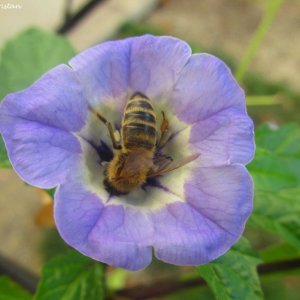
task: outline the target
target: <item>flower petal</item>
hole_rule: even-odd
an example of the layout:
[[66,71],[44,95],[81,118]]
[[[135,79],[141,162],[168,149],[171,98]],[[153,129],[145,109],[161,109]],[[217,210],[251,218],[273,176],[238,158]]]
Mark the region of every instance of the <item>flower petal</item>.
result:
[[229,109],[223,110],[204,120],[198,122],[192,127],[189,142],[191,145],[192,151],[200,153],[199,166],[217,166],[238,163],[245,164],[249,162],[253,159],[255,149],[254,138],[254,130],[252,120],[245,114],[234,108],[227,108]]
[[130,80],[129,84],[132,91],[138,91],[143,93],[153,100],[158,99],[169,94],[170,91],[177,80],[181,71],[191,55],[191,50],[188,44],[176,38],[164,36],[165,37],[156,37],[148,35],[133,40],[131,48]]
[[129,39],[119,41],[111,41],[100,44],[86,50],[74,57],[69,62],[76,75],[84,88],[85,89],[86,97],[92,106],[96,106],[101,103],[112,105],[111,110],[115,111],[115,104],[119,110],[122,108],[127,97],[128,87],[128,78],[130,69],[129,64],[130,60],[129,56],[129,52],[131,40]]
[[79,161],[81,150],[80,144],[77,139],[70,131],[77,131],[84,125],[87,113],[87,107],[79,85],[71,69],[64,65],[60,65],[47,73],[26,90],[16,93],[8,95],[1,104],[0,109],[0,131],[3,136],[8,152],[11,161],[15,170],[23,180],[33,185],[43,188],[50,188],[64,181],[64,180],[72,165]]
[[97,196],[97,195],[78,187],[78,183],[67,180],[68,182],[58,187],[55,194],[54,209],[55,222],[59,232],[65,241],[73,247],[87,255],[88,255],[88,249],[86,241],[89,234],[92,230],[97,222],[100,215],[101,215],[103,208],[103,204]]
[[183,69],[170,97],[170,101],[174,110],[179,119],[189,124],[206,119],[218,112],[233,107],[245,113],[245,97],[243,92],[232,75],[230,69],[221,60],[214,56],[207,54],[193,54]]
[[151,263],[152,257],[152,247],[150,246],[152,242],[152,225],[147,215],[137,209],[121,206],[123,205],[107,205],[105,207],[88,239],[89,247],[93,258],[115,266],[124,268],[130,270],[138,270],[144,268]]
[[70,64],[77,74],[78,78],[86,89],[87,97],[91,103],[95,106],[100,103],[104,103],[112,109],[117,108],[120,112],[124,107],[126,102],[131,95],[135,92],[141,92],[151,98],[155,99],[164,95],[170,91],[177,79],[181,70],[191,55],[190,47],[184,42],[178,39],[171,37],[156,37],[149,35],[139,37],[126,39],[119,41],[110,41],[86,50],[72,59]]
[[151,245],[153,230],[152,225],[146,214],[136,209],[119,205],[103,204],[103,200],[83,186],[83,180],[79,178],[69,178],[69,181],[60,186],[55,195],[55,220],[59,231],[64,240],[70,245],[82,253],[95,259],[112,265],[130,270],[137,270],[146,267],[152,261],[152,254]]
[[185,194],[187,203],[178,202],[170,204],[165,208],[160,210],[153,214],[153,223],[156,231],[155,235],[156,239],[154,245],[156,256],[163,261],[179,265],[192,265],[203,264],[215,259],[226,252],[241,235],[246,221],[252,209],[252,182],[247,170],[242,166],[236,165],[216,168],[200,168],[195,171],[191,179],[186,182],[185,187]]
[[172,108],[176,116],[182,121],[187,124],[181,128],[177,129],[175,137],[178,139],[182,136],[189,134],[189,141],[186,145],[192,153],[196,152],[200,154],[199,166],[209,167],[240,163],[245,164],[252,160],[254,153],[254,142],[253,123],[246,113],[245,101],[245,97],[243,92],[233,77],[229,68],[220,59],[208,54],[198,54],[192,56],[189,61],[184,67],[171,95]]

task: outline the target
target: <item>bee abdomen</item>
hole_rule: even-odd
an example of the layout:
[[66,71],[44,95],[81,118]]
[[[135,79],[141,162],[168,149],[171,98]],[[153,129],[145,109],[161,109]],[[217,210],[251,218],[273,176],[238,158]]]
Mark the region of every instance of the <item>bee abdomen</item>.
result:
[[156,119],[153,113],[147,111],[133,110],[126,113],[125,112],[124,122],[133,121],[139,122],[140,121],[145,121],[151,123],[155,125],[156,123]]
[[123,144],[126,149],[130,149],[140,147],[144,148],[149,150],[154,148],[156,143],[156,119],[152,104],[151,104],[150,100],[143,95],[139,93],[137,93],[129,100],[125,109],[124,117],[122,127],[122,132]]

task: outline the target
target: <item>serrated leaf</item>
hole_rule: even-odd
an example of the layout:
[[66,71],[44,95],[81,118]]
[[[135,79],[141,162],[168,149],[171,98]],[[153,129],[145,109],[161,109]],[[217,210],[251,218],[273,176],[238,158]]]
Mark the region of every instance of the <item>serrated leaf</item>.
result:
[[257,191],[255,197],[255,208],[248,223],[248,225],[259,228],[263,228],[279,235],[285,240],[296,247],[300,249],[300,188],[296,188],[294,189],[283,189],[274,193]]
[[272,129],[266,124],[263,125],[256,129],[255,136],[257,145],[262,148],[273,152],[280,156],[288,157],[292,157],[300,159],[300,146],[299,142],[300,138],[300,134],[299,125],[295,123],[292,123],[281,126],[279,129]]
[[68,40],[60,36],[42,31],[38,29],[33,28],[25,31],[13,39],[6,43],[1,53],[0,70],[0,101],[6,94],[23,89],[31,85],[34,81],[51,68],[61,63],[66,63],[75,53]]
[[4,276],[0,276],[0,300],[29,300],[32,298],[31,295],[16,283],[9,278]]
[[0,168],[7,168],[11,167],[11,165],[7,155],[7,152],[5,147],[4,142],[1,135],[0,136]]
[[300,160],[296,158],[290,157],[283,157],[264,149],[257,147],[255,159],[251,163],[248,168],[254,180],[255,186],[256,191],[264,191],[275,192],[280,190],[284,188],[291,188],[296,187],[300,185],[300,176],[299,172],[300,168]]
[[42,276],[36,295],[33,300],[100,300],[104,298],[104,277],[103,273],[104,269],[102,264],[97,262],[74,251],[68,251],[68,252],[53,259],[43,267]]
[[272,130],[266,125],[259,127],[256,131],[256,141],[257,147],[255,159],[247,166],[253,177],[255,184],[256,191],[278,191],[284,188],[291,188],[300,186],[300,130],[298,124],[288,124],[276,130]]
[[280,236],[286,241],[300,249],[300,151],[300,129],[298,124],[287,124],[275,130],[270,129],[267,125],[263,125],[256,130],[256,136],[257,150],[255,158],[252,163],[248,166],[254,180],[255,190],[255,200],[254,211],[248,223],[248,225],[260,228],[266,229]]
[[256,269],[256,267],[261,261],[257,255],[252,249],[249,243],[246,239],[242,238],[239,242],[234,245],[226,254],[213,262],[207,265],[197,267],[200,274],[205,280],[213,292],[217,300],[256,300],[263,299],[263,295],[260,284],[258,275]]

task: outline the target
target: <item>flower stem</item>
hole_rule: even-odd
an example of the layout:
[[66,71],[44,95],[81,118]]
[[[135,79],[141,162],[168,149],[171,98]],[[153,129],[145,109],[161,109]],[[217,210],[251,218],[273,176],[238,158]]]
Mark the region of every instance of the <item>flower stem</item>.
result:
[[263,106],[278,105],[280,104],[280,100],[278,96],[279,95],[263,95],[261,96],[247,96],[246,98],[246,102],[247,106]]
[[249,46],[245,54],[237,68],[235,75],[239,83],[242,83],[245,75],[252,60],[263,39],[270,28],[277,13],[281,5],[283,4],[284,0],[269,0],[268,3],[266,12],[262,20],[252,38]]

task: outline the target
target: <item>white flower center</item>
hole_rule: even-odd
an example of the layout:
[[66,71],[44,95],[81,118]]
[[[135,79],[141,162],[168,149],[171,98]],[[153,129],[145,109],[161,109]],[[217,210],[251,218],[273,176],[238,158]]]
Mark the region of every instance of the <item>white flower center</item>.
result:
[[[83,162],[84,176],[88,189],[96,193],[103,201],[106,205],[119,204],[137,207],[148,210],[158,209],[169,203],[177,201],[184,201],[184,183],[189,176],[192,168],[189,164],[186,165],[163,175],[152,178],[140,187],[126,195],[116,196],[112,196],[106,191],[103,183],[104,179],[104,169],[109,160],[113,158],[112,144],[107,127],[91,112],[86,125],[78,134],[79,135],[83,151]],[[163,102],[153,102],[153,104],[157,119],[157,123],[158,137],[160,134],[160,125],[162,121],[162,116],[161,111],[164,111],[170,125],[169,136],[169,140],[162,150],[162,154],[172,157],[173,162],[191,155],[189,140],[191,127],[181,121],[172,113],[170,108]],[[100,106],[94,109],[111,122],[115,130],[120,130],[121,121],[123,116],[123,113],[118,113],[110,106]]]

